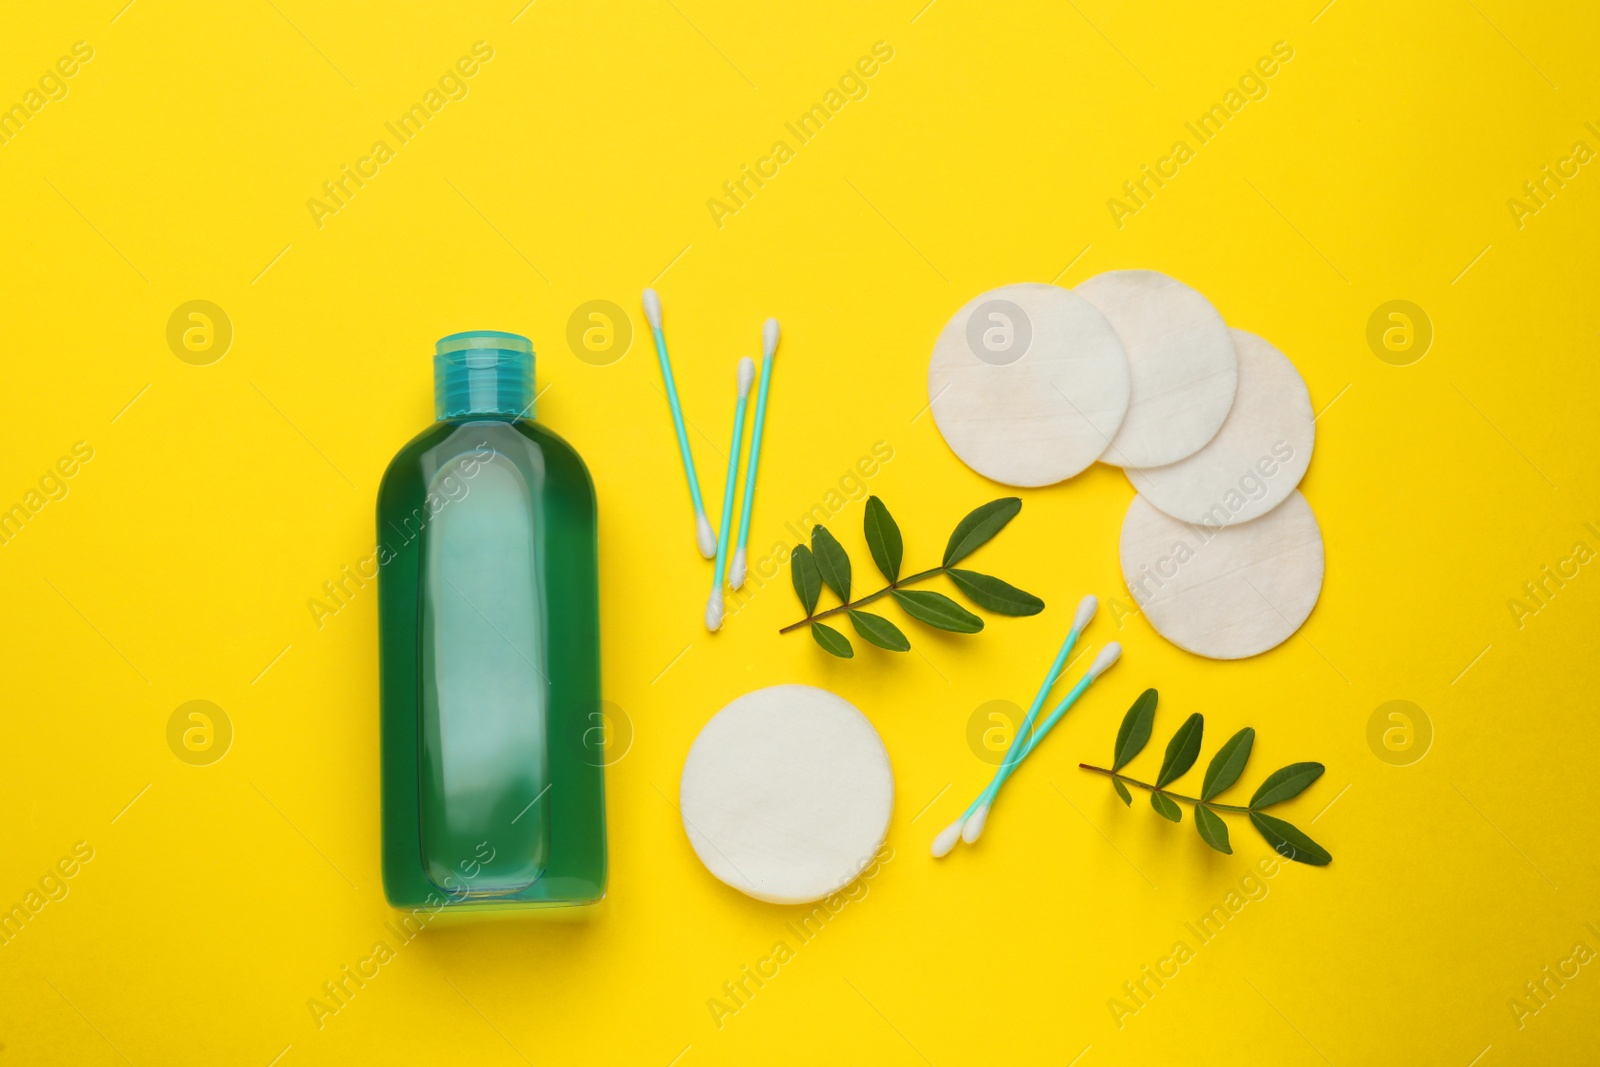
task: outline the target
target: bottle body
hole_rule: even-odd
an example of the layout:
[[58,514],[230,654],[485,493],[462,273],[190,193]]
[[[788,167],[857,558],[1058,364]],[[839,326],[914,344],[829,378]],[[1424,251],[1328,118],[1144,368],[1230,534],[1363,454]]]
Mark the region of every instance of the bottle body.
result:
[[383,853],[384,887],[390,903],[403,908],[579,904],[600,900],[606,883],[601,695],[599,661],[597,522],[593,483],[577,452],[547,428],[514,415],[471,413],[438,421],[399,452],[383,478],[378,507]]

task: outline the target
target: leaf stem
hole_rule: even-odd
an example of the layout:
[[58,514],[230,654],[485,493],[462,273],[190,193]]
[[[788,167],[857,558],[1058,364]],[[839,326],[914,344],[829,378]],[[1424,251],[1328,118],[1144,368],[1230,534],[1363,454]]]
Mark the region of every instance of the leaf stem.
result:
[[784,634],[808,625],[813,622],[858,608],[882,598],[898,588],[945,572],[947,568],[940,566],[902,578],[891,584],[865,597],[815,614],[780,629],[779,633]]
[[1180,801],[1195,805],[1201,805],[1218,810],[1249,815],[1251,808],[1217,803],[1179,794],[1120,774],[1111,770],[1080,762],[1081,769],[1104,775],[1129,785],[1166,796],[1176,801]]

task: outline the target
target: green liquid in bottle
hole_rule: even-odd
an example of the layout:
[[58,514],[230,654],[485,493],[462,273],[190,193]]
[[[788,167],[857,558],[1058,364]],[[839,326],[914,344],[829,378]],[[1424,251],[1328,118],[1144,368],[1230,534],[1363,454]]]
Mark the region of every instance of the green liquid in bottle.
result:
[[396,907],[585,904],[602,898],[606,882],[603,782],[605,720],[600,701],[596,503],[588,470],[569,444],[522,414],[532,407],[532,349],[526,339],[497,332],[454,335],[441,341],[435,363],[438,421],[401,450],[384,475],[378,508],[384,888]]

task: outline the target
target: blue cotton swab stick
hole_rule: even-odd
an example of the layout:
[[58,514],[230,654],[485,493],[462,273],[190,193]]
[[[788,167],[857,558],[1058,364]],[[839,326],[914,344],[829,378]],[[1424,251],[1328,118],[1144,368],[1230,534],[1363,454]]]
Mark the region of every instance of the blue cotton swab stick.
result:
[[[1058,679],[1081,632],[1093,618],[1098,606],[1097,598],[1091,595],[1081,601],[1076,612],[1072,628],[1017,731],[1002,763],[1002,768],[1019,759],[1033,723],[1049,691]],[[931,848],[936,858],[946,855],[960,838],[963,827],[978,805],[975,801],[958,819],[938,835]]]
[[[1098,602],[1096,597],[1089,595],[1080,602],[1070,631],[1040,687],[1024,719],[1014,736],[1002,763],[1003,767],[1019,758],[1033,723],[1049,692],[1063,671],[1067,658],[1074,647],[1081,632],[1092,620],[1097,610]],[[933,856],[941,858],[951,850],[960,837],[964,823],[977,807],[976,801],[962,816],[938,835],[932,846]]]
[[1105,647],[1086,673],[1054,710],[1044,723],[1030,737],[1019,757],[1008,766],[1003,766],[995,779],[975,804],[971,815],[966,819],[962,832],[962,840],[969,844],[975,843],[983,830],[996,795],[999,789],[1021,763],[1063,717],[1091,683],[1118,660],[1122,651],[1119,643],[1113,642]]
[[723,587],[730,526],[736,489],[739,457],[744,428],[747,399],[755,374],[755,363],[747,356],[739,361],[737,373],[737,399],[721,517],[720,532],[716,543],[714,577],[705,610],[705,625],[712,632],[719,630],[724,616]]
[[1005,773],[1004,778],[1008,779],[1063,717],[1087,685],[1120,659],[1122,649],[1119,642],[1111,642],[1102,651],[1083,680],[1052,712],[1038,729],[1030,736],[1023,752]]
[[[1035,720],[1049,691],[1054,685],[1063,671],[1066,661],[1082,632],[1092,620],[1097,611],[1098,601],[1094,595],[1087,595],[1079,603],[1071,629],[1022,722],[1015,733],[1002,761],[1002,769],[1020,759],[1022,748],[1030,734]],[[970,816],[975,807],[975,803],[962,817]]]
[[[1032,722],[1026,720],[1014,739],[1006,757],[982,793],[967,809],[966,816],[970,830],[972,816],[980,810],[987,811],[1003,783],[1039,742],[1043,731],[1060,718],[1092,680],[1120,656],[1120,644],[1113,642],[1104,649],[1081,679],[1045,720],[1047,725],[1032,730]],[[970,842],[974,838],[966,837],[965,831],[963,837]]]
[[716,539],[705,510],[692,456],[663,331],[660,298],[653,289],[648,288],[643,291],[643,306],[652,331],[682,459],[690,491],[696,519],[696,539],[699,550],[705,558],[712,558],[715,552]]
[[747,574],[746,561],[749,523],[773,360],[780,333],[778,321],[770,317],[765,323],[763,333],[764,355],[754,416],[750,450],[747,458],[745,484],[737,543],[730,566],[729,585],[734,589],[742,588]]

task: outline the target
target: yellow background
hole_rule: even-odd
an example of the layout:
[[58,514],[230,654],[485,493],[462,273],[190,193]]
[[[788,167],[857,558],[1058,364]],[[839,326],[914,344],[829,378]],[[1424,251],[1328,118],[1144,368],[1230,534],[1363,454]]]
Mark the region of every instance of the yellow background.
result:
[[[95,454],[0,552],[6,698],[0,749],[0,907],[20,902],[80,840],[95,854],[0,952],[0,1064],[681,1063],[1212,1063],[1254,1053],[1292,1064],[1578,1064],[1600,1035],[1600,975],[1591,963],[1521,1025],[1507,1003],[1582,941],[1600,950],[1593,709],[1600,582],[1592,562],[1520,627],[1507,602],[1600,526],[1595,431],[1600,174],[1591,162],[1520,229],[1506,202],[1600,124],[1593,9],[1487,0],[1214,5],[826,3],[774,14],[762,5],[660,0],[604,8],[561,0],[399,5],[99,3],[12,5],[0,43],[0,102],[18,101],[80,39],[95,55],[0,151],[0,287],[5,303],[0,506],[19,503],[79,440]],[[1005,491],[963,468],[923,414],[928,350],[947,317],[982,289],[1132,267],[1169,271],[1296,361],[1321,417],[1306,491],[1327,539],[1327,585],[1301,635],[1259,659],[1217,664],[1177,651],[1126,610],[1115,544],[1131,488],[1106,467],[1024,497],[1021,517],[971,562],[1044,596],[1048,610],[959,639],[907,624],[915,652],[831,661],[803,634],[774,634],[799,615],[785,572],[713,637],[699,623],[707,583],[637,294],[658,286],[709,505],[719,506],[737,356],[756,353],[765,316],[784,322],[751,541],[762,556],[880,440],[894,455],[870,481],[905,529],[908,568],[930,565],[963,512]],[[388,458],[431,419],[431,343],[444,333],[483,326],[528,333],[539,349],[540,416],[586,456],[601,494],[605,691],[633,723],[633,746],[608,773],[611,895],[593,912],[432,925],[319,1029],[306,1003],[389,935],[379,881],[375,601],[370,585],[318,628],[307,601],[372,549],[374,493]],[[673,805],[681,763],[705,718],[750,688],[797,680],[829,687],[861,706],[880,730],[897,771],[892,861],[720,1029],[706,1003],[781,940],[801,911],[755,903],[716,883],[694,858]],[[1184,714],[1206,713],[1209,752],[1244,724],[1260,734],[1241,792],[1283,762],[1322,760],[1327,776],[1281,811],[1335,854],[1329,869],[1285,868],[1204,947],[1186,930],[1270,851],[1236,819],[1232,858],[1075,768],[1107,757],[1121,712],[1146,685],[1164,694],[1145,772]],[[989,776],[965,740],[973,711],[992,699],[1025,703],[1084,592],[1108,601],[1088,640],[1121,639],[1127,654],[1008,787],[980,846],[935,864],[926,846]],[[307,203],[481,39],[495,56],[343,209],[316,227]],[[564,340],[573,309],[599,298],[634,315],[632,349],[610,366],[580,362]],[[1367,347],[1367,318],[1393,298],[1423,307],[1436,337],[1420,363],[1390,367]],[[236,335],[223,359],[193,367],[167,347],[167,318],[192,298],[225,308]],[[225,758],[196,768],[167,747],[168,717],[188,699],[215,701],[235,729]],[[1392,698],[1422,707],[1436,734],[1421,762],[1392,767],[1367,745],[1368,717]],[[895,53],[818,137],[799,147],[784,130],[880,40]],[[1209,145],[1185,129],[1280,40],[1295,54]],[[1182,137],[1196,158],[1119,229],[1105,202]],[[705,202],[781,138],[796,157],[719,229]],[[1196,956],[1120,1028],[1107,1004],[1182,939]],[[867,580],[859,493],[832,523]]]

